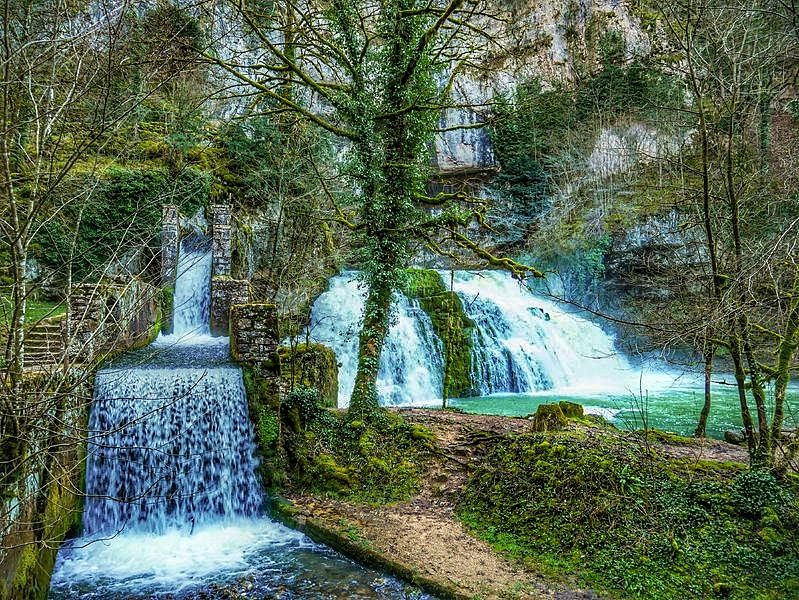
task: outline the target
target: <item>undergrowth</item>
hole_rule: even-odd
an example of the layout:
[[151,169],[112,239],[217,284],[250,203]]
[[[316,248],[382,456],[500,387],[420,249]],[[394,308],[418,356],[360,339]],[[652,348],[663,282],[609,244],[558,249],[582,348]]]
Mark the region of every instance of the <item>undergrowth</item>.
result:
[[469,481],[458,510],[461,520],[477,535],[502,553],[553,575],[573,575],[584,584],[625,597],[655,599],[716,598],[799,598],[799,506],[795,489],[776,480],[770,473],[744,470],[737,464],[722,463],[710,470],[699,460],[695,469],[684,461],[675,462],[646,453],[645,448],[627,439],[615,435],[572,432],[525,435],[501,441],[489,452]]
[[432,434],[424,428],[410,423],[397,414],[381,411],[368,421],[347,419],[346,414],[321,408],[312,390],[298,390],[288,395],[282,407],[284,422],[284,438],[292,486],[300,491],[373,504],[389,503],[406,499],[419,489],[421,476],[431,451]]

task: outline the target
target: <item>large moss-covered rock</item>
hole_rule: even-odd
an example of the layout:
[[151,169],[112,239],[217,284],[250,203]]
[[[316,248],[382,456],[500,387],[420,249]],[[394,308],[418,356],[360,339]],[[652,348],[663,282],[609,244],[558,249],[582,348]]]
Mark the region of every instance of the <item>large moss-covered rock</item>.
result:
[[474,384],[472,380],[472,334],[475,323],[465,314],[461,300],[457,294],[446,287],[440,275],[435,270],[412,269],[408,271],[406,284],[403,291],[407,296],[418,300],[421,307],[430,317],[434,331],[442,341],[444,348],[445,369],[444,378],[444,395],[448,398],[474,395]]
[[316,343],[300,344],[293,348],[285,346],[281,346],[278,351],[281,368],[281,388],[285,394],[296,388],[312,388],[318,391],[322,405],[331,408],[336,408],[338,399],[338,365],[335,353],[332,349],[324,345]]
[[568,401],[560,401],[558,404],[564,416],[568,419],[578,419],[584,417],[584,411],[583,406],[577,403],[572,402]]
[[543,404],[538,407],[532,418],[532,430],[538,432],[544,432],[562,429],[567,425],[568,421],[560,405],[554,404]]

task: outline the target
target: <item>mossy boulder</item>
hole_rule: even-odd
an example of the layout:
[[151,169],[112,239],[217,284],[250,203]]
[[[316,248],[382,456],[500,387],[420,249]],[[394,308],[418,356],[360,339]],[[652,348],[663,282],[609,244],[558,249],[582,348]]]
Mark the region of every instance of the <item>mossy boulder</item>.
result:
[[556,431],[564,428],[569,423],[560,405],[558,404],[541,404],[531,418],[533,431],[538,432]]
[[568,401],[560,401],[558,404],[564,416],[568,419],[580,419],[584,417],[584,411],[583,406],[577,403],[572,402]]
[[282,346],[277,350],[280,360],[281,388],[284,393],[300,388],[311,388],[318,391],[322,406],[336,409],[338,401],[338,363],[334,350],[324,345],[316,343],[300,344],[294,348]]
[[475,324],[466,314],[459,296],[447,288],[438,272],[426,269],[409,269],[403,291],[410,298],[418,300],[421,307],[430,318],[435,333],[442,341],[444,349],[445,370],[444,377],[444,393],[447,398],[475,395],[475,386],[472,380],[472,335]]

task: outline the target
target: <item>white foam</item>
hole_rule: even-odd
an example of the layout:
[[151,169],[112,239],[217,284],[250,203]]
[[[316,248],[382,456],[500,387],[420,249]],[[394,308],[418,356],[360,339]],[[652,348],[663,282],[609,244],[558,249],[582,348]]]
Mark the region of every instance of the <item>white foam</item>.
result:
[[230,579],[247,574],[254,568],[254,556],[258,555],[259,567],[264,565],[264,553],[272,549],[278,552],[287,545],[314,545],[305,536],[267,519],[244,519],[202,526],[193,533],[172,529],[162,534],[130,531],[109,539],[95,538],[80,538],[67,543],[59,553],[52,584],[56,588],[96,585],[106,592],[126,592],[140,594],[146,590],[157,589],[179,592],[185,588],[215,581],[219,577]]

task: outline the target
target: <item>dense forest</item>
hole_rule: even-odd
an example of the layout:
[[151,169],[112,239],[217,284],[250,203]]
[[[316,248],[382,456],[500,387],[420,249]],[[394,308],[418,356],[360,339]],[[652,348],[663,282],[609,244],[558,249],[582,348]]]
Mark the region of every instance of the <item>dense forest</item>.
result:
[[301,0],[0,0],[0,403],[0,598],[764,598],[799,598],[799,267],[799,11],[786,0]]

